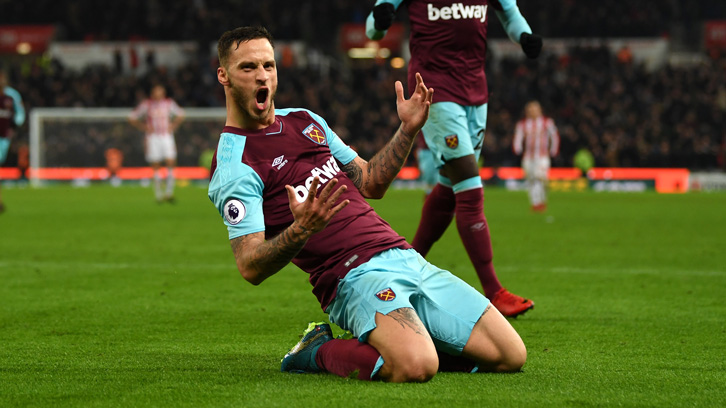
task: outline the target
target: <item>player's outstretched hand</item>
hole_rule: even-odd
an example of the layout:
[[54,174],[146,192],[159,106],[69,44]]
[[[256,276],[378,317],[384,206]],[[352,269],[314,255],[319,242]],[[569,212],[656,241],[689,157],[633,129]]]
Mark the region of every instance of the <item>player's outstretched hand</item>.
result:
[[395,18],[395,9],[392,3],[383,3],[378,5],[373,8],[374,26],[376,30],[383,31],[387,30],[392,24]]
[[336,178],[329,180],[327,184],[321,191],[319,196],[316,197],[319,184],[319,178],[315,177],[310,187],[307,198],[301,202],[298,201],[298,196],[293,187],[289,185],[284,186],[288,193],[289,205],[294,217],[294,222],[306,232],[314,233],[320,231],[325,228],[332,218],[332,217],[350,203],[347,199],[339,203],[336,202],[348,187],[344,185],[334,190],[339,181]]
[[526,56],[531,59],[534,59],[538,57],[541,51],[543,45],[543,41],[542,36],[534,34],[523,32],[520,37],[520,44]]
[[414,92],[408,100],[404,99],[403,86],[400,81],[396,81],[395,87],[397,98],[397,109],[398,115],[402,123],[402,130],[407,134],[411,136],[415,136],[423,126],[428,118],[430,106],[433,98],[434,89],[426,87],[420,74],[416,72],[416,84]]

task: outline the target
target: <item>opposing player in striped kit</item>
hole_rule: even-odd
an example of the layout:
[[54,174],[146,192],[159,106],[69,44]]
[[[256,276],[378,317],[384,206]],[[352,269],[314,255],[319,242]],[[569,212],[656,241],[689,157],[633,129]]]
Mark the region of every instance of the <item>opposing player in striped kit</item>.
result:
[[411,31],[409,42],[411,57],[408,68],[408,87],[413,86],[414,74],[418,71],[436,91],[429,118],[422,130],[439,172],[438,182],[427,197],[423,209],[420,223],[412,244],[424,257],[456,217],[457,230],[487,296],[506,317],[515,317],[533,308],[535,302],[512,293],[502,286],[494,270],[492,245],[489,228],[484,212],[483,188],[478,163],[486,127],[488,94],[485,66],[487,40],[488,10],[493,9],[511,39],[520,45],[527,57],[536,58],[541,51],[542,38],[534,34],[513,0],[378,0],[366,22],[366,35],[374,41],[383,38],[394,20],[396,8],[404,4],[407,8]]
[[[145,151],[146,159],[152,167],[153,171],[154,189],[157,202],[174,202],[174,169],[176,165],[177,151],[173,133],[177,129],[184,119],[184,111],[172,98],[167,98],[164,86],[156,84],[152,87],[150,97],[141,102],[129,116],[130,123],[137,128],[145,132]],[[162,190],[162,183],[160,171],[163,162],[167,166],[166,188]],[[141,122],[140,117],[145,117],[145,121]]]
[[304,108],[277,109],[273,103],[278,83],[272,36],[262,27],[243,27],[223,33],[218,44],[220,66],[216,74],[226,94],[227,118],[213,161],[208,195],[226,224],[238,270],[246,280],[257,286],[291,262],[308,274],[313,293],[332,322],[353,333],[353,339],[334,339],[328,323],[310,323],[301,341],[284,356],[280,370],[288,372],[330,372],[340,376],[400,382],[428,381],[439,371],[481,372],[485,371],[506,372],[518,371],[526,361],[526,350],[520,336],[488,299],[456,276],[427,262],[373,210],[364,198],[381,198],[405,162],[417,134],[427,118],[434,92],[417,74],[410,98],[405,100],[401,82],[395,84],[397,111],[401,124],[385,147],[366,162],[339,138],[322,117]]
[[559,149],[559,134],[553,120],[543,115],[540,103],[536,101],[530,101],[525,106],[525,118],[519,121],[516,126],[513,142],[513,150],[515,154],[522,155],[522,167],[524,171],[532,212],[545,212],[547,207],[546,187],[550,166],[550,157],[555,157]]

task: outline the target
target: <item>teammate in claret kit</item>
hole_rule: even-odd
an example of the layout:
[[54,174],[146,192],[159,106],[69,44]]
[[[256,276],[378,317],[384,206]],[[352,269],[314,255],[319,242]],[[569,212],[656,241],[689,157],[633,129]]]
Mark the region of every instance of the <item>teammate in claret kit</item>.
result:
[[506,317],[516,317],[534,307],[534,302],[509,292],[499,281],[492,262],[493,255],[490,233],[483,209],[483,187],[479,172],[478,163],[486,127],[488,95],[485,67],[487,44],[486,39],[489,7],[493,8],[510,38],[520,44],[527,57],[536,58],[542,49],[542,38],[532,31],[513,0],[464,0],[460,1],[430,0],[378,0],[366,21],[366,35],[374,41],[383,38],[394,20],[396,11],[402,4],[407,7],[411,31],[409,44],[411,56],[408,69],[409,88],[415,84],[415,74],[420,72],[428,84],[436,90],[429,118],[421,131],[432,153],[440,175],[438,181],[425,201],[420,223],[412,244],[424,257],[443,234],[455,216],[457,229],[487,297]]
[[439,371],[485,372],[515,372],[524,365],[527,351],[519,335],[487,298],[454,275],[427,262],[371,208],[364,198],[381,198],[405,162],[417,134],[427,118],[434,91],[426,86],[421,76],[416,74],[410,98],[405,100],[401,82],[395,84],[397,111],[402,123],[386,146],[368,162],[362,159],[333,132],[322,117],[305,109],[275,109],[274,98],[278,83],[272,36],[262,27],[242,27],[224,33],[218,43],[220,66],[216,74],[226,94],[227,118],[212,164],[209,195],[227,226],[232,250],[241,275],[257,286],[291,262],[308,274],[313,292],[332,322],[353,333],[353,339],[333,339],[329,324],[311,322],[301,341],[282,359],[282,372],[328,372],[343,376],[399,382],[427,381]]
[[[20,94],[14,89],[8,85],[8,74],[0,67],[0,167],[6,160],[9,152],[11,141],[16,128],[21,126],[25,120],[25,112]],[[0,213],[5,212],[5,206],[0,193]]]

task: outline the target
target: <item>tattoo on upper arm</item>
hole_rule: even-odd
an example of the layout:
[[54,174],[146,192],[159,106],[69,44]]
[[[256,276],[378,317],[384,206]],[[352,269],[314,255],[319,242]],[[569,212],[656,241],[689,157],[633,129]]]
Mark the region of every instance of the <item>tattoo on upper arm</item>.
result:
[[239,252],[240,252],[242,247],[243,247],[245,239],[248,236],[246,235],[240,237],[234,238],[230,240],[230,244],[233,252],[235,255]]
[[363,185],[362,174],[362,170],[360,166],[353,160],[350,162],[342,166],[342,169],[347,175],[359,191],[361,190]]
[[420,319],[413,308],[407,307],[397,309],[389,313],[388,315],[398,322],[403,328],[407,327],[413,329],[417,334],[424,335],[428,335],[427,331]]

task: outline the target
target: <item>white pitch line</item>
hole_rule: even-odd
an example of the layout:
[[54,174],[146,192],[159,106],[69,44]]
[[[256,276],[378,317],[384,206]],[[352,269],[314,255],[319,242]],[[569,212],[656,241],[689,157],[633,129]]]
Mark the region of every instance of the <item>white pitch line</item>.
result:
[[44,268],[57,269],[70,268],[107,269],[148,269],[152,268],[161,269],[181,269],[185,270],[202,269],[235,269],[234,263],[193,264],[187,263],[146,263],[142,262],[136,263],[108,263],[86,262],[46,261],[0,261],[0,268],[8,267],[31,268]]
[[587,274],[637,274],[660,275],[666,274],[671,275],[678,275],[691,276],[695,275],[706,276],[726,276],[726,270],[712,270],[690,269],[675,269],[671,267],[663,268],[636,268],[602,267],[592,268],[564,266],[554,267],[534,267],[531,265],[515,266],[508,265],[504,266],[497,266],[496,269],[503,271],[510,271],[535,270],[539,272],[562,273]]
[[[235,270],[234,262],[226,263],[211,263],[207,264],[186,262],[180,263],[147,263],[143,262],[133,263],[116,263],[49,261],[0,261],[0,267],[60,269],[67,268],[108,269],[142,269],[203,270]],[[551,267],[544,267],[528,265],[515,266],[511,265],[499,265],[495,268],[500,271],[515,272],[520,272],[524,270],[533,270],[546,273],[593,274],[638,274],[655,275],[706,276],[726,276],[726,270],[676,269],[669,267],[660,269],[656,268],[582,267],[561,266]]]

